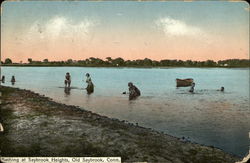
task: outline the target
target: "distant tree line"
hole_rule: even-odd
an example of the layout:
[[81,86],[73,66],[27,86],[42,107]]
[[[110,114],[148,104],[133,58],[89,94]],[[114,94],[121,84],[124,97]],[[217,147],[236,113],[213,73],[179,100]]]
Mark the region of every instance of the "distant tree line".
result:
[[2,62],[3,65],[32,66],[72,66],[93,67],[250,67],[250,60],[248,59],[233,59],[221,60],[217,62],[213,61],[214,60],[199,61],[185,60],[187,61],[179,60],[170,60],[166,59],[158,61],[149,59],[149,58],[133,60],[124,60],[124,59],[120,57],[112,59],[111,57],[107,57],[105,60],[99,59],[101,58],[90,57],[90,58],[83,60],[75,60],[69,59],[65,61],[50,61],[47,59],[42,60],[44,61],[36,61],[31,58],[28,58],[28,63],[13,63],[11,59],[10,58],[6,58],[4,62]]

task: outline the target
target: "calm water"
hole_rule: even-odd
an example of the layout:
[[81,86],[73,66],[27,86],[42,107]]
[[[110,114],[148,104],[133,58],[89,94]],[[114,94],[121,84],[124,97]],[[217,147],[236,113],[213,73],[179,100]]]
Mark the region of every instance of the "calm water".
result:
[[[192,141],[199,143],[218,147],[226,151],[243,157],[249,150],[250,113],[249,94],[249,69],[203,68],[178,68],[160,69],[156,68],[150,69],[122,68],[91,68],[69,67],[2,67],[2,73],[6,78],[6,85],[10,86],[10,82],[11,75],[15,75],[17,81],[14,87],[29,89],[53,98],[56,101],[68,104],[81,106],[82,108],[110,117],[135,123],[145,127],[149,127],[169,134],[178,137],[185,137]],[[70,72],[72,79],[72,87],[82,88],[86,87],[85,80],[85,73],[90,73],[95,86],[95,94],[87,95],[85,90],[79,89],[71,89],[69,94],[65,94],[64,89],[64,77],[66,72]],[[134,101],[128,101],[128,96],[121,93],[127,90],[127,84],[130,80],[141,90],[142,96]],[[196,84],[195,89],[195,94],[188,93],[189,87],[176,89],[175,78],[193,78]],[[215,91],[222,86],[226,87],[224,92]]]

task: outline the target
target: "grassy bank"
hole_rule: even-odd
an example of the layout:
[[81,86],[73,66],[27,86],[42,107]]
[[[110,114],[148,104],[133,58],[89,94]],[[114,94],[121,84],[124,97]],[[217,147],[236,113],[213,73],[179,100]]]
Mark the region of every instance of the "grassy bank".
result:
[[204,146],[192,143],[161,133],[125,122],[103,116],[87,111],[75,106],[70,106],[54,102],[50,99],[30,91],[1,86],[0,91],[2,92],[1,101],[1,111],[0,109],[1,120],[5,130],[0,136],[0,148],[2,156],[67,156],[71,157],[76,156],[120,156],[122,161],[131,162],[141,161],[154,162],[200,162],[204,163],[221,162],[234,162],[239,159],[216,148]]

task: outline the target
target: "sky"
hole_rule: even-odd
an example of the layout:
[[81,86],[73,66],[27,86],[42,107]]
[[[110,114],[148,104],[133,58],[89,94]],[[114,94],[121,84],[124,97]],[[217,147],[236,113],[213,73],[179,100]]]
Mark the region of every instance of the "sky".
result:
[[50,61],[58,61],[70,59],[77,60],[81,60],[91,57],[95,57],[103,59],[110,57],[115,58],[120,57],[131,60],[149,58],[155,60],[170,59],[193,60],[201,61],[210,59],[216,61],[226,59],[249,59],[249,3],[242,1],[235,2],[225,1],[198,1],[192,2],[170,1],[147,2],[125,1],[31,1],[6,1],[1,4],[1,56],[2,60],[9,58],[16,62],[27,62],[28,57],[34,60],[40,60],[47,59]]

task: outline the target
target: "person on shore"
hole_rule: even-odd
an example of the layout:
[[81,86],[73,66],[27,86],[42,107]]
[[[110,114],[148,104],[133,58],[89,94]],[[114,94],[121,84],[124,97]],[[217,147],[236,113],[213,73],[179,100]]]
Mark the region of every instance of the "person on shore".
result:
[[5,131],[4,130],[2,123],[2,119],[0,115],[0,133]]
[[86,77],[87,77],[86,81],[87,85],[86,89],[88,94],[90,94],[94,92],[94,85],[92,81],[89,73],[86,73]]
[[140,90],[134,85],[132,84],[134,83],[130,82],[128,83],[129,91],[129,100],[131,100],[135,99],[139,96],[141,95]]
[[67,72],[65,76],[65,87],[68,87],[66,86],[70,87],[71,81],[71,77],[69,72]]
[[12,76],[11,81],[12,85],[14,85],[16,81],[15,78],[15,76]]
[[0,132],[4,132],[4,129],[2,124],[0,122]]
[[3,75],[1,79],[2,83],[5,83],[5,76]]
[[194,91],[195,83],[193,82],[189,91],[189,92],[193,93]]

